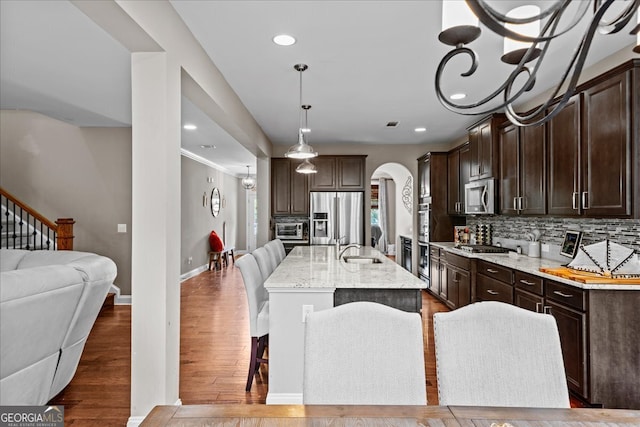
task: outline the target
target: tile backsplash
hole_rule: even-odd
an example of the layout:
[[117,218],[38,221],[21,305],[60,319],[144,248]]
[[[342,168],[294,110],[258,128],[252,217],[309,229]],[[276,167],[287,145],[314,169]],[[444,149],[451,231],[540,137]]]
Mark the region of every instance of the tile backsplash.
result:
[[536,217],[502,216],[485,216],[467,217],[467,226],[473,226],[480,224],[491,224],[493,238],[523,240],[526,233],[538,228],[542,233],[540,240],[543,244],[561,245],[564,237],[564,232],[568,230],[583,231],[582,244],[587,245],[607,239],[633,249],[640,254],[640,220],[614,219],[561,218],[557,217]]

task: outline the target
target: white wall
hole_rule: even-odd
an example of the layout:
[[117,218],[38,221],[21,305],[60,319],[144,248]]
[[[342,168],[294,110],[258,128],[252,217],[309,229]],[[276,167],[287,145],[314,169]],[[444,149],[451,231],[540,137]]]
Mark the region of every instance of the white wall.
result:
[[[131,128],[81,128],[31,111],[1,110],[0,117],[0,185],[12,194],[51,220],[68,217],[75,218],[74,235],[74,250],[92,252],[109,257],[117,264],[118,273],[115,282],[123,295],[131,295],[131,243],[132,211],[131,188]],[[117,224],[127,224],[127,233],[117,233]]]

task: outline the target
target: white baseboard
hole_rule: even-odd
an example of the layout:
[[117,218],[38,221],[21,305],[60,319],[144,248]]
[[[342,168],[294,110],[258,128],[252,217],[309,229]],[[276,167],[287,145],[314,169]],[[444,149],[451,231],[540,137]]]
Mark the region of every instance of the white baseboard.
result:
[[[134,416],[136,417],[131,416],[128,420],[126,427],[137,427],[143,422],[146,417],[147,416]],[[182,406],[182,402],[180,398],[178,398],[176,402],[173,404],[176,406]]]
[[121,295],[121,290],[117,285],[113,284],[112,284],[108,292],[110,293],[114,293],[115,294],[114,303],[116,305],[131,305],[131,295]]
[[[120,288],[113,284],[108,292],[115,293],[115,298],[114,305],[131,305],[132,301],[131,295],[121,295]],[[180,276],[180,283],[203,272],[208,270],[208,265],[205,264]]]
[[195,269],[185,273],[180,276],[180,282],[182,282],[203,272],[208,270],[208,264],[205,264]]
[[141,416],[134,416],[136,417],[131,416],[128,420],[126,426],[127,427],[138,427],[144,421],[145,417]]
[[303,393],[276,393],[268,392],[266,400],[266,404],[277,405],[288,404],[303,405]]

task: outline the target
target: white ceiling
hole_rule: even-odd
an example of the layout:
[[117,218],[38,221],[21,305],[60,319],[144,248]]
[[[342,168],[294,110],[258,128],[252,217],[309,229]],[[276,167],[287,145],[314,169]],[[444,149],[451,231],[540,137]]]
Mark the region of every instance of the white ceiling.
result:
[[[312,105],[308,118],[312,131],[308,138],[311,145],[332,143],[375,144],[426,144],[449,142],[464,136],[465,130],[477,118],[455,115],[438,104],[433,86],[436,67],[449,48],[437,41],[441,18],[441,1],[242,1],[170,0],[173,6],[273,143],[291,145],[296,142],[299,116],[299,74],[292,68],[295,63],[305,63],[310,67],[303,75],[303,102]],[[81,126],[128,126],[131,122],[130,56],[128,51],[67,0],[22,1],[2,0],[0,6],[0,106],[4,109],[30,109]],[[255,165],[255,158],[187,99],[183,97],[183,121],[197,123],[198,131],[183,131],[183,147],[237,175],[246,174],[246,164]],[[483,29],[483,37],[470,45],[478,52],[480,60],[479,75],[463,85],[459,80],[448,82],[450,87],[462,87],[470,94],[486,94],[500,84],[511,68],[499,61],[503,41],[487,29]],[[549,88],[563,69],[580,36],[580,28],[567,35],[562,44],[554,44],[538,76],[536,89],[527,96],[531,97]],[[590,65],[635,42],[629,28],[614,37],[597,35],[588,59]],[[279,47],[270,40],[279,32],[294,35],[298,41],[291,47]],[[468,62],[452,63],[451,77],[465,70]],[[522,2],[502,0],[499,4],[504,10]],[[388,121],[399,121],[399,126],[392,129],[385,127]],[[413,128],[426,126],[426,133],[414,133]],[[201,149],[199,145],[216,145],[215,149]]]

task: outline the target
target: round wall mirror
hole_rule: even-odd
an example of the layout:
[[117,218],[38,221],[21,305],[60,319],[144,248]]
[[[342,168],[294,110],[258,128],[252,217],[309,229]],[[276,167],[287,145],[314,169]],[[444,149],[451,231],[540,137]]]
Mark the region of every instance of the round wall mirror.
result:
[[220,193],[217,187],[214,187],[211,194],[211,212],[213,216],[214,217],[215,217],[219,214],[220,208],[221,199],[220,197]]

